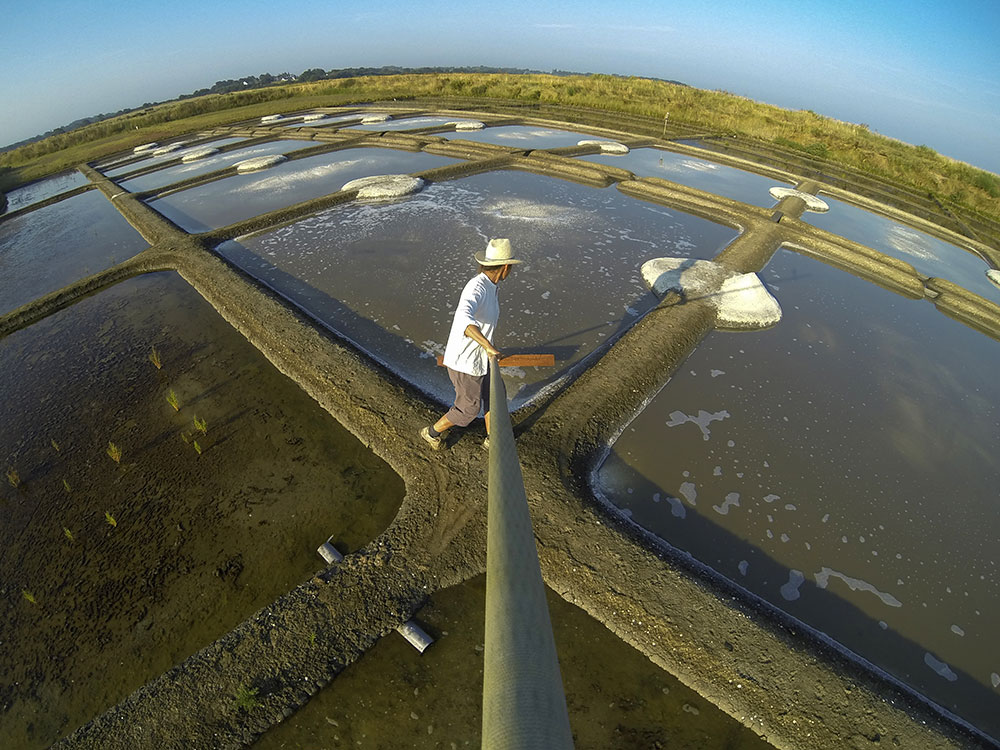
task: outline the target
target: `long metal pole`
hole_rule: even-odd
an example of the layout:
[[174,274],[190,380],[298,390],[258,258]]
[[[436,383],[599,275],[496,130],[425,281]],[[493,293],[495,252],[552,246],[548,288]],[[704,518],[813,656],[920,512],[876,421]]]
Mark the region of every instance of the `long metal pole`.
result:
[[525,491],[506,400],[506,394],[496,358],[491,358],[490,417],[486,607],[483,702],[482,748],[492,750],[559,750],[573,747],[571,730]]

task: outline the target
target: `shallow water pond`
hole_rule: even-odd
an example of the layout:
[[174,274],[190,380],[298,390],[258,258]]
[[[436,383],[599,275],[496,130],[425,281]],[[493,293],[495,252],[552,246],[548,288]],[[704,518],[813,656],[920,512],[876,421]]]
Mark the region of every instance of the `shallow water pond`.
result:
[[147,243],[98,190],[87,192],[0,223],[0,314],[7,313],[39,297],[57,290],[70,283],[106,269],[135,255],[148,247]]
[[248,159],[278,154],[286,154],[316,145],[312,142],[292,139],[285,139],[256,145],[214,155],[187,163],[180,164],[120,182],[121,186],[132,192],[158,189],[179,181],[234,166],[238,162]]
[[481,130],[472,131],[444,132],[436,134],[449,139],[455,138],[515,147],[522,149],[545,149],[576,146],[580,140],[597,138],[591,134],[527,125],[487,127]]
[[74,170],[23,186],[6,193],[8,203],[7,212],[15,211],[29,206],[59,194],[88,184],[89,180],[81,173]]
[[[159,155],[152,154],[157,149],[151,149],[143,159],[121,166],[98,167],[107,176],[113,178],[141,169],[181,158],[187,154],[210,148],[219,148],[246,140],[242,137],[227,137],[180,148],[174,151]],[[133,158],[134,154],[122,158],[128,159]]]
[[461,289],[478,270],[471,255],[485,248],[489,237],[509,237],[518,256],[526,259],[500,287],[501,315],[496,342],[505,351],[554,352],[557,365],[554,371],[537,368],[506,370],[514,409],[626,330],[657,302],[641,280],[639,268],[647,259],[666,255],[711,258],[736,235],[733,230],[659,206],[631,199],[612,188],[597,189],[534,174],[501,171],[427,186],[422,192],[397,203],[342,205],[282,229],[220,246],[224,255],[338,331],[441,402],[450,404],[453,394],[445,369],[436,366],[435,355],[442,354]]
[[[481,741],[485,576],[434,594],[414,618],[438,640],[423,654],[419,654],[398,634],[386,635],[356,663],[350,666],[294,715],[272,729],[253,745],[254,750],[278,750],[286,748],[479,748]],[[584,612],[547,590],[549,608],[576,749],[644,750],[661,747],[701,750],[712,748],[746,750],[772,747],[649,661]]]
[[327,116],[320,119],[306,121],[302,120],[286,125],[287,128],[302,127],[321,127],[350,120],[358,120],[364,115],[355,113],[353,114]]
[[394,119],[379,123],[351,125],[349,129],[358,129],[379,131],[384,130],[392,131],[424,128],[458,122],[474,122],[468,118],[419,116],[413,117]]
[[407,152],[378,148],[358,148],[338,151],[283,163],[261,171],[235,176],[178,192],[148,202],[152,207],[189,232],[203,232],[250,218],[254,216],[338,191],[349,181],[362,177],[383,174],[407,174],[456,163],[456,159],[419,152]]
[[993,735],[1000,736],[1000,645],[995,636],[1000,614],[997,570],[1000,521],[996,508],[1000,471],[995,452],[1000,436],[1000,344],[938,313],[930,303],[905,299],[815,261],[781,250],[763,273],[785,314],[777,328],[758,333],[710,334],[642,413],[625,429],[599,473],[601,491],[640,524],[746,588],[820,630]]
[[801,219],[817,227],[842,236],[909,263],[920,273],[949,280],[1000,305],[1000,288],[992,284],[984,273],[990,267],[984,260],[969,252],[923,232],[900,224],[890,219],[821,194],[820,198],[830,205],[830,211],[823,213],[805,212]]
[[638,177],[657,177],[750,204],[763,207],[771,207],[776,203],[769,193],[770,187],[790,185],[773,179],[702,159],[661,149],[651,148],[639,148],[622,155],[600,154],[577,157],[582,160],[615,166],[631,171]]
[[[7,750],[45,747],[193,653],[323,567],[314,550],[330,533],[345,552],[362,546],[390,523],[402,499],[402,481],[293,383],[283,376],[175,273],[161,273],[126,281],[0,341],[0,460],[7,475],[0,490],[0,583],[8,612],[0,621],[6,673],[0,684],[0,735]],[[121,451],[117,463],[109,453],[109,441]],[[148,359],[155,345],[162,369]],[[165,398],[173,390],[178,411]],[[9,479],[17,471],[18,488]]]

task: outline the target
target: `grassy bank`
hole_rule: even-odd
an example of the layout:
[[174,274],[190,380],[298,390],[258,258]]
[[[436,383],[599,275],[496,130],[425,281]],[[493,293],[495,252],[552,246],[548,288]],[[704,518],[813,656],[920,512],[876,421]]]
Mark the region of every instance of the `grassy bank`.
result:
[[786,110],[723,92],[707,91],[660,81],[599,75],[577,76],[474,74],[434,74],[361,77],[282,86],[223,95],[212,95],[162,105],[87,126],[0,155],[0,191],[133,146],[275,112],[390,99],[443,98],[474,101],[482,98],[594,108],[620,114],[661,119],[669,112],[669,123],[723,135],[733,135],[799,152],[918,190],[946,203],[1000,221],[1000,177],[940,155],[929,147],[909,145],[871,132],[866,125],[841,122],[806,111]]

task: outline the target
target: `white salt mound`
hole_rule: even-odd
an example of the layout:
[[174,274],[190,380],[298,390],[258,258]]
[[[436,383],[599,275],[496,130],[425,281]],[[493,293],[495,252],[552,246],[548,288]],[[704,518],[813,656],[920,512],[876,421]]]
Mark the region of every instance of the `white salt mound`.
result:
[[182,162],[186,163],[202,159],[212,155],[218,153],[218,149],[214,148],[204,148],[185,154],[182,158]]
[[374,124],[378,123],[385,122],[391,119],[391,116],[387,114],[376,114],[372,115],[368,115],[362,118],[361,124]]
[[177,142],[169,145],[158,148],[153,151],[153,156],[158,156],[170,153],[179,149],[186,143],[184,142]]
[[456,131],[467,131],[480,130],[485,128],[485,123],[478,121],[453,121],[445,124],[449,125],[453,125]]
[[139,153],[143,153],[155,148],[158,146],[158,143],[153,142],[151,143],[144,144],[134,147],[133,152],[138,154]]
[[303,119],[304,122],[309,122],[318,120],[322,119],[326,117],[326,115],[322,113],[312,113],[304,116]]
[[1000,287],[1000,270],[988,269],[986,272],[988,279],[994,284]]
[[262,170],[273,166],[286,160],[286,156],[278,154],[279,155],[270,155],[252,158],[239,162],[235,165],[238,172],[242,173]]
[[279,114],[274,114],[261,117],[261,123],[275,122],[283,119],[283,115]]
[[613,141],[593,140],[580,140],[577,145],[582,146],[588,146],[592,145],[600,147],[602,153],[617,154],[625,154],[629,153],[629,148],[625,145],[621,143]]
[[782,313],[779,303],[767,290],[755,273],[738,274],[714,262],[687,258],[657,258],[644,263],[641,270],[644,279],[654,294],[661,298],[670,292],[678,293],[686,302],[704,298],[716,308],[716,328],[726,330],[756,330],[773,326],[780,321]]
[[357,199],[376,200],[385,200],[399,197],[417,192],[423,187],[424,180],[406,175],[379,175],[356,179],[344,184],[341,190],[345,191],[358,190]]
[[769,189],[770,195],[776,200],[781,200],[787,197],[798,197],[806,203],[806,211],[821,213],[829,211],[829,205],[824,201],[814,195],[805,192],[790,188],[780,187],[773,187]]

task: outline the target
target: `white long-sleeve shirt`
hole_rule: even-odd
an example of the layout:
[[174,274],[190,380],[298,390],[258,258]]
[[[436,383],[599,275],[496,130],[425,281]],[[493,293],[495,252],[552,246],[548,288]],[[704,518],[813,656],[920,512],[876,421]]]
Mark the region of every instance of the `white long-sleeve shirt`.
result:
[[488,357],[484,349],[473,339],[465,335],[466,328],[470,325],[478,326],[486,339],[492,343],[494,331],[499,317],[498,287],[484,273],[479,273],[466,284],[462,292],[455,313],[444,356],[444,363],[449,369],[475,376],[487,375],[488,369]]

